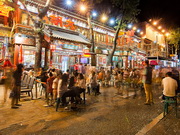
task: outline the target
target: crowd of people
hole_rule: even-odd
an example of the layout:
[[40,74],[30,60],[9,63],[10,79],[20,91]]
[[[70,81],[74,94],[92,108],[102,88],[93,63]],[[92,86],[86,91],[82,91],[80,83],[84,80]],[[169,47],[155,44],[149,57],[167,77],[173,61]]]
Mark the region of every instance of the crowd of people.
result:
[[[100,89],[102,87],[107,87],[114,86],[117,90],[117,94],[123,95],[127,92],[129,88],[138,89],[145,89],[146,99],[145,105],[149,105],[154,104],[153,99],[152,83],[161,86],[161,83],[165,88],[168,82],[169,81],[165,81],[167,76],[173,78],[177,83],[177,88],[176,86],[173,88],[178,90],[175,92],[179,92],[179,71],[174,68],[163,68],[155,69],[154,67],[150,66],[148,61],[145,61],[144,69],[129,69],[131,68],[123,69],[118,67],[111,69],[106,67],[102,67],[96,68],[89,65],[75,64],[74,68],[65,72],[55,68],[51,68],[45,71],[41,68],[35,73],[33,69],[28,71],[26,70],[22,70],[23,67],[21,63],[18,67],[17,65],[17,70],[13,74],[14,82],[13,89],[19,89],[16,91],[19,91],[21,82],[20,78],[21,74],[27,74],[30,76],[35,77],[40,81],[41,85],[45,92],[45,96],[47,101],[47,105],[45,106],[50,106],[54,105],[59,101],[62,105],[66,107],[67,105],[66,97],[71,97],[70,103],[81,102],[80,94],[83,92],[87,92],[89,95],[92,91],[97,95],[101,94]],[[12,100],[12,108],[16,108],[21,105],[17,103],[20,96],[20,92],[17,92],[11,94]],[[162,91],[165,96],[167,92]],[[168,90],[164,88],[166,91]],[[174,87],[174,82],[173,85]]]

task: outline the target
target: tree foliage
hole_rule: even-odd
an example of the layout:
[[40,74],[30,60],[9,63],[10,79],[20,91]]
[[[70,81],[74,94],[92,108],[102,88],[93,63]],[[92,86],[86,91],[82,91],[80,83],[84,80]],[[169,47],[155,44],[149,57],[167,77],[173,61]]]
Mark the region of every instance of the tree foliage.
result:
[[136,22],[137,20],[136,21],[136,17],[140,12],[139,8],[138,10],[139,0],[111,0],[111,2],[112,2],[114,6],[118,8],[119,14],[117,18],[117,26],[115,26],[116,31],[114,39],[114,43],[113,48],[110,53],[108,57],[108,61],[107,65],[113,66],[111,65],[113,65],[112,60],[114,53],[116,49],[117,42],[118,36],[120,29],[124,29],[127,24],[132,22]]
[[179,50],[180,38],[180,28],[177,28],[172,30],[171,29],[170,34],[168,38],[169,44],[173,44],[176,50]]

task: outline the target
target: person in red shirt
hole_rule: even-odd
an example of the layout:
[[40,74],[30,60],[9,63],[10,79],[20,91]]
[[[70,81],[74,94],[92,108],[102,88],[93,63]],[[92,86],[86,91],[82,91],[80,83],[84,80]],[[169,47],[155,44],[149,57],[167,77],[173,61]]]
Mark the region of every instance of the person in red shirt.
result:
[[[49,74],[49,78],[47,80],[47,105],[50,106],[52,105],[53,95],[53,91],[52,84],[53,86],[53,81],[55,78],[51,72]],[[51,102],[49,102],[50,98],[49,100],[49,94],[51,98]]]
[[76,63],[74,66],[74,70],[77,71],[78,71],[79,67],[80,66]]

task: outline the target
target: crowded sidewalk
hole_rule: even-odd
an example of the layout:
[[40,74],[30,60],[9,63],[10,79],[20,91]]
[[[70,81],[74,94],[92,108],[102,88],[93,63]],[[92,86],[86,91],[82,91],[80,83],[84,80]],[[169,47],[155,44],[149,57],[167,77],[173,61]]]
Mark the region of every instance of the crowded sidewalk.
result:
[[[31,100],[29,96],[23,95],[20,103],[23,105],[18,109],[10,109],[10,101],[9,99],[2,105],[3,85],[0,85],[1,93],[1,103],[0,107],[1,113],[0,120],[0,134],[4,135],[9,134],[47,134],[74,134],[72,135],[81,134],[128,134],[132,135],[137,134],[172,134],[179,134],[180,132],[178,128],[180,123],[179,124],[179,119],[175,117],[175,113],[172,111],[164,118],[159,120],[154,126],[153,122],[149,129],[145,130],[148,132],[144,133],[140,132],[141,130],[153,121],[157,117],[162,114],[163,110],[163,104],[159,98],[162,92],[160,89],[156,89],[156,87],[153,87],[154,101],[154,105],[149,105],[151,106],[144,105],[145,98],[145,94],[137,90],[137,95],[135,98],[133,91],[129,93],[129,98],[125,98],[121,95],[117,95],[117,90],[113,87],[101,87],[100,90],[101,94],[97,96],[91,95],[86,94],[86,104],[79,105],[77,110],[74,111],[70,110],[64,110],[64,108],[59,108],[58,112],[55,111],[55,107],[44,107],[45,102],[44,98]],[[180,113],[179,108],[177,113]]]

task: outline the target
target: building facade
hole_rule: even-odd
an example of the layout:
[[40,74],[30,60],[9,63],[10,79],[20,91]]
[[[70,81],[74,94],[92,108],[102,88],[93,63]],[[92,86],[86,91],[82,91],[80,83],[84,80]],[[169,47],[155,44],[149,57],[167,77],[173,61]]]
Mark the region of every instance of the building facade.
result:
[[[91,45],[90,38],[90,29],[87,21],[87,17],[69,11],[55,6],[51,5],[46,16],[43,18],[44,26],[43,32],[44,36],[42,47],[42,67],[47,66],[52,66],[56,68],[62,69],[64,71],[74,67],[72,66],[76,63],[90,64],[90,55],[85,55],[90,52]],[[14,10],[13,21],[14,19],[14,25],[10,26],[7,21],[8,17],[3,19],[5,21],[1,22],[3,29],[6,29],[12,36],[13,41],[12,44],[12,51],[2,51],[1,49],[1,56],[8,57],[13,56],[14,60],[14,64],[21,62],[28,66],[33,66],[35,63],[36,43],[37,37],[34,31],[34,24],[31,19],[28,13],[29,11],[35,20],[37,19],[38,9],[42,9],[46,3],[38,0],[26,0],[26,4],[28,12],[25,9],[22,3],[18,2],[18,6]],[[118,38],[117,43],[117,48],[114,54],[113,59],[113,65],[118,66],[122,68],[132,68],[136,67],[138,68],[142,66],[142,62],[145,60],[146,52],[142,49],[145,49],[141,39],[134,35],[134,30],[130,30],[126,31],[121,31]],[[101,23],[91,19],[91,21],[93,28],[96,58],[97,58],[97,66],[106,66],[107,60],[107,56],[111,50],[113,46],[115,31],[114,29]],[[4,48],[9,42],[9,37],[3,32],[4,36],[0,36],[3,37],[3,44]],[[4,55],[2,53],[6,54],[4,53],[8,52],[8,54]]]

